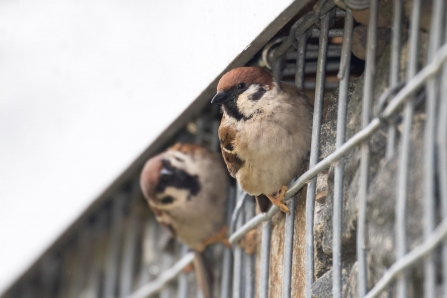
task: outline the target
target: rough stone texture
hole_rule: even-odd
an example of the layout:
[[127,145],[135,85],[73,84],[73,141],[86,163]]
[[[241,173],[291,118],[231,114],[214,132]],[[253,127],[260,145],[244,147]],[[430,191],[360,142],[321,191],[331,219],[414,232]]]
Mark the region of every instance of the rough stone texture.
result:
[[[395,262],[395,250],[394,235],[397,176],[398,153],[392,160],[385,160],[386,138],[386,126],[375,132],[368,141],[370,146],[369,193],[367,204],[367,237],[368,287],[371,288],[382,276],[385,270]],[[356,258],[356,240],[357,214],[360,156],[360,145],[349,152],[344,159],[343,219],[342,226],[343,297],[357,297],[357,263],[353,263]],[[327,172],[319,176],[320,191],[328,191],[325,199],[316,203],[315,216],[315,281],[312,287],[314,297],[332,297],[332,227],[334,176],[334,164]],[[421,218],[423,218],[422,194],[422,185],[423,127],[424,120],[423,107],[419,107],[414,117],[412,133],[411,156],[408,196],[407,242],[409,251],[421,242],[422,232]],[[346,139],[350,138],[361,129],[363,86],[363,75],[350,83],[348,94],[348,101]],[[337,125],[338,89],[324,99],[328,102],[327,113],[321,128],[322,133],[320,149],[322,158],[334,151]],[[374,87],[373,108],[382,93],[388,88],[390,46],[376,60]],[[420,268],[411,270],[408,274],[413,282],[408,297],[422,297],[422,272]],[[418,62],[420,68],[425,64],[428,39],[428,34],[420,31]],[[401,80],[405,79],[408,53],[408,43],[404,42],[401,51]],[[398,135],[396,153],[400,150],[399,137],[402,127],[401,123],[398,127]],[[380,297],[394,297],[394,289],[381,295]]]
[[[368,27],[364,25],[360,25],[355,27],[353,31],[352,42],[352,52],[356,57],[360,59],[365,60],[366,55],[367,43],[367,33]],[[377,28],[377,39],[376,56],[381,55],[388,46],[390,42],[391,32],[391,28]]]
[[[333,274],[332,269],[328,271],[315,282],[313,283],[312,288],[312,298],[321,298],[332,297],[332,282]],[[342,284],[346,284],[352,267],[355,260],[351,259],[345,261],[342,265]]]

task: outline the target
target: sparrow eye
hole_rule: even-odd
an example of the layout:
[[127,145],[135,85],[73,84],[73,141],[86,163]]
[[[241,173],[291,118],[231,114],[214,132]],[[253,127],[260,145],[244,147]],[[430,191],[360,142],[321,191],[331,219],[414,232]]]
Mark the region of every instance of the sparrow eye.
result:
[[237,87],[239,90],[244,89],[246,85],[244,84],[246,83],[239,83]]

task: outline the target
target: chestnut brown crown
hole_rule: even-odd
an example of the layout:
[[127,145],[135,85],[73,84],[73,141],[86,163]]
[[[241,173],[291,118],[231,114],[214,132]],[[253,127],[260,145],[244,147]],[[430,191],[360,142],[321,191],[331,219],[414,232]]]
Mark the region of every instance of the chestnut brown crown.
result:
[[272,75],[267,71],[259,67],[240,67],[231,70],[224,74],[220,80],[217,87],[217,91],[227,91],[238,85],[242,83],[248,86],[252,84],[258,84],[262,86],[269,86],[269,89],[272,89],[274,80]]

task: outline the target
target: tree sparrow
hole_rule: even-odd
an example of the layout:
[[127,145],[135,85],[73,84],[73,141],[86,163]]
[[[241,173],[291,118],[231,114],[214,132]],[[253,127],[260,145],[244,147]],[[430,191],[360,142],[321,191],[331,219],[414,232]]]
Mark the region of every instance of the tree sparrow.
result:
[[229,186],[228,178],[220,156],[198,145],[188,144],[177,144],[147,161],[141,173],[140,184],[143,193],[158,222],[169,229],[171,234],[195,251],[194,266],[196,270],[197,283],[205,298],[212,297],[212,284],[211,271],[201,253],[208,245],[218,242],[222,242],[228,246],[230,245],[226,237],[225,215],[227,195]]
[[230,173],[247,193],[258,197],[264,195],[284,212],[289,212],[288,207],[282,202],[287,186],[293,177],[297,176],[300,164],[307,156],[310,148],[312,127],[312,107],[305,94],[292,84],[277,81],[270,73],[260,67],[240,67],[232,70],[223,75],[218,84],[217,93],[210,102],[222,105],[223,116],[218,133],[223,157]]
[[203,251],[207,245],[221,241],[225,242],[225,216],[226,204],[229,182],[224,167],[218,154],[212,152],[198,145],[178,143],[164,152],[148,160],[141,173],[140,184],[144,195],[158,222],[168,228],[174,236],[195,251]]

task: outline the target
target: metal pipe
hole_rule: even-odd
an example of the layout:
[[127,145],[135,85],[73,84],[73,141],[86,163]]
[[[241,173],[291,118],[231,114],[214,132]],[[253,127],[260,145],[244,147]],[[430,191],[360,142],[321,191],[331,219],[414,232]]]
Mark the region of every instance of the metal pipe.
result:
[[[368,142],[364,142],[361,147],[360,181],[359,194],[358,220],[357,235],[358,279],[358,297],[362,297],[366,294],[367,286],[367,279],[366,244],[366,210],[369,181],[369,162],[370,158]],[[372,101],[374,97],[375,57],[376,59],[376,38],[377,24],[378,0],[371,0],[369,8],[370,11],[369,20],[367,42],[366,64],[365,68],[364,77],[362,116],[362,128],[366,128],[370,122]]]
[[[439,81],[437,75],[431,79],[427,81],[426,90],[427,95],[425,104],[426,112],[424,138],[424,231],[424,238],[428,239],[436,226],[435,205],[436,190],[435,187],[436,176],[435,167],[435,149],[437,114],[439,91]],[[444,0],[434,0],[432,8],[431,26],[427,60],[430,61],[433,56],[441,45],[443,22],[442,18],[444,14]],[[436,264],[433,254],[429,254],[424,261],[424,296],[428,298],[432,298],[436,297]]]
[[306,49],[307,33],[303,33],[298,40],[298,44],[296,54],[296,67],[295,82],[296,86],[300,89],[303,89],[304,85],[304,74],[305,64]]
[[[311,147],[309,167],[315,166],[318,162],[319,155],[320,135],[324,91],[325,71],[327,48],[328,38],[329,22],[332,14],[329,11],[322,19],[320,25],[321,27],[321,31],[319,43],[318,65],[317,72],[313,120],[312,138]],[[311,286],[313,282],[314,274],[314,235],[313,231],[316,183],[316,177],[314,177],[309,184],[307,189],[306,204],[306,297],[311,298]]]
[[[408,181],[408,172],[410,153],[411,131],[413,116],[414,95],[411,96],[405,105],[403,119],[403,130],[401,144],[401,150],[399,158],[397,177],[396,219],[395,223],[396,243],[396,260],[400,259],[407,253],[406,228],[406,216]],[[418,39],[419,33],[419,18],[420,0],[415,0],[413,4],[410,33],[409,46],[409,57],[407,65],[407,81],[414,77],[417,72]],[[407,272],[403,272],[402,276],[397,281],[397,297],[403,298],[408,297],[407,289],[408,287],[408,276]],[[392,73],[392,75],[397,76],[397,73]],[[393,63],[398,65],[398,61]]]
[[[236,245],[233,249],[233,283],[232,298],[241,298],[243,291],[243,264],[244,266],[243,257],[243,249]],[[238,206],[239,204],[243,209],[243,202],[245,202],[246,193],[241,189],[238,184],[237,197]],[[244,223],[244,212],[238,212],[236,219],[236,229],[240,228]]]
[[113,204],[111,221],[110,228],[110,235],[108,243],[108,249],[106,253],[105,269],[104,286],[104,297],[115,297],[117,288],[118,280],[118,272],[119,254],[122,242],[122,221],[125,202],[126,198],[126,194],[122,193],[114,198]]
[[[254,286],[255,280],[255,271],[256,255],[254,254],[251,255],[245,254],[245,264],[244,268],[245,272],[244,276],[245,278],[244,282],[245,286],[245,291],[243,297],[246,298],[255,298],[255,290]],[[255,202],[253,198],[247,198],[245,205],[245,220],[250,219],[254,217],[255,213]]]
[[[225,248],[223,258],[222,278],[221,287],[221,291],[220,298],[230,298],[232,283],[231,277],[232,273],[232,253],[230,248]],[[229,194],[228,192],[227,212],[226,217],[227,215],[227,225],[231,227],[232,217],[232,211],[234,207],[235,201],[236,192],[234,187],[230,185]],[[234,232],[230,227],[230,233]]]
[[[401,38],[402,11],[402,0],[394,0],[393,22],[392,29],[392,43],[391,47],[390,70],[390,87],[396,86],[399,82],[400,64]],[[386,154],[386,158],[389,159],[394,155],[396,134],[397,130],[396,125],[396,119],[392,119],[388,128],[387,147]]]
[[268,298],[269,282],[269,272],[270,250],[271,232],[272,228],[272,224],[271,220],[269,220],[263,224],[262,229],[261,253],[260,277],[259,286],[260,286],[259,293],[259,298]]
[[[342,158],[336,165],[334,171],[334,189],[333,212],[333,254],[332,258],[333,262],[333,288],[332,286],[333,298],[341,297],[342,293],[342,225],[343,201],[344,162]],[[342,61],[340,67],[340,76],[342,77],[340,81],[338,106],[337,123],[336,148],[341,148],[345,140],[347,105],[349,82],[352,38],[353,26],[353,18],[351,10],[347,8],[344,27],[345,37],[343,41],[342,54]]]
[[288,206],[290,213],[286,214],[285,229],[284,240],[285,238],[284,247],[283,274],[282,285],[282,298],[290,298],[291,296],[292,277],[293,251],[294,227],[295,211],[295,207],[296,203],[294,198],[289,202]]
[[[447,84],[442,84],[440,96],[440,105],[438,117],[437,154],[438,152],[438,182],[440,194],[441,210],[442,218],[447,218],[447,117],[444,116],[447,115]],[[447,241],[444,241],[442,245],[442,275],[443,293],[443,297],[447,298]],[[441,81],[443,82],[447,82],[447,64],[444,62]],[[445,37],[444,42],[447,43],[447,30],[445,30]]]
[[[444,116],[447,115],[447,84],[442,84],[440,92],[440,105],[438,117],[437,154],[438,152],[438,182],[440,195],[441,209],[441,214],[442,218],[447,218],[447,117]],[[447,298],[447,241],[442,242],[442,283],[443,297]],[[447,63],[444,63],[442,73],[441,82],[447,82]],[[444,27],[444,43],[447,43],[447,31]],[[447,13],[447,5],[444,6],[445,13]],[[445,21],[447,23],[447,17]]]

